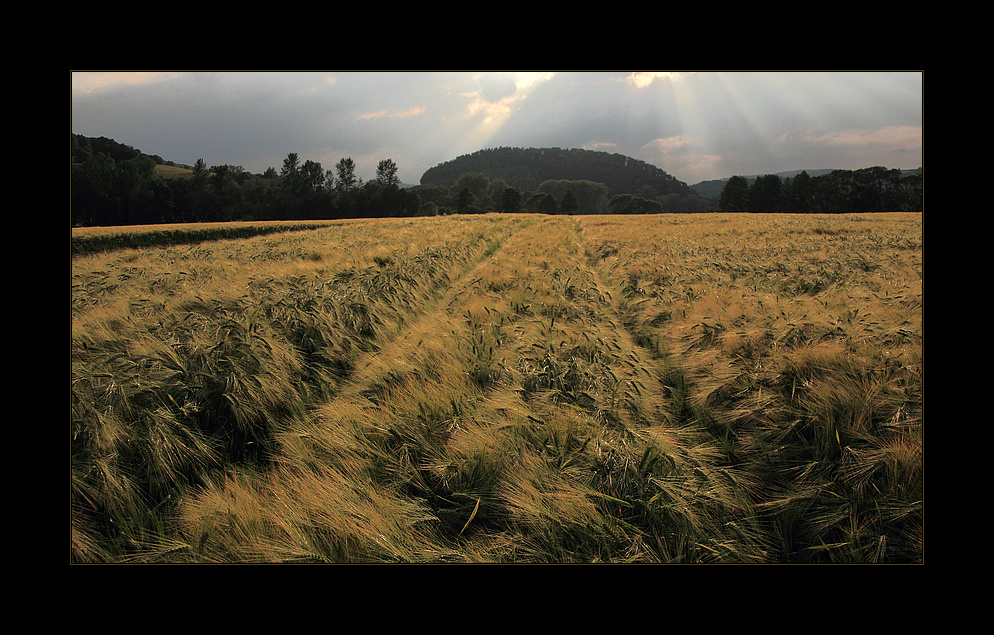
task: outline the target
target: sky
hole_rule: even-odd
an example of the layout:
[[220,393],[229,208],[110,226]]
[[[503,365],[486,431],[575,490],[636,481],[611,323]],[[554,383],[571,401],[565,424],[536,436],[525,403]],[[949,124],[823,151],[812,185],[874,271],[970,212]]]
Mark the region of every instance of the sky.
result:
[[697,71],[357,72],[348,71],[114,72],[71,71],[71,131],[89,137],[106,137],[170,161],[191,165],[201,158],[208,165],[235,164],[254,174],[281,167],[288,154],[296,152],[301,162],[311,159],[330,171],[342,157],[352,158],[361,179],[372,180],[379,160],[392,159],[402,182],[417,185],[426,169],[466,154],[495,147],[549,147],[589,149],[621,154],[650,163],[689,185],[708,180],[806,169],[915,168],[923,166],[923,75],[922,71],[701,72]]

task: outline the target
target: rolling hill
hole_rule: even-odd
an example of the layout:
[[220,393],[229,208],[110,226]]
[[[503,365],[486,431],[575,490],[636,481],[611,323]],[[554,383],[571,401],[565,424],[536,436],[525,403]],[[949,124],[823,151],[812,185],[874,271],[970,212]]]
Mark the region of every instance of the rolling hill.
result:
[[649,187],[659,196],[674,194],[685,196],[694,195],[689,186],[655,166],[623,155],[591,150],[550,148],[501,148],[483,150],[442,163],[426,171],[421,180],[421,185],[437,185],[449,187],[461,176],[468,173],[481,173],[492,179],[502,179],[509,185],[523,191],[534,191],[546,180],[580,180],[601,183],[607,186],[609,195],[628,194],[639,195]]

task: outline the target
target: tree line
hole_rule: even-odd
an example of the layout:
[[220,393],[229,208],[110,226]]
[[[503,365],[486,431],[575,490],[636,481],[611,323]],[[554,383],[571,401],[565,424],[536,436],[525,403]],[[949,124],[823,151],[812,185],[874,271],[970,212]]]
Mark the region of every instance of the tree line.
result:
[[[450,185],[421,185],[404,189],[398,179],[398,167],[390,158],[379,161],[375,178],[367,182],[357,177],[355,162],[346,156],[328,171],[314,160],[302,160],[297,153],[288,153],[279,172],[271,167],[263,174],[252,174],[235,165],[208,165],[200,158],[184,178],[163,178],[155,168],[165,162],[133,149],[129,151],[103,144],[74,146],[71,179],[71,221],[74,226],[99,226],[254,220],[310,220],[371,217],[428,216],[457,213],[472,214],[492,212],[561,214],[628,213],[661,213],[665,211],[706,211],[704,199],[685,197],[675,193],[660,196],[647,186],[638,195],[622,194],[609,197],[607,185],[585,180],[547,179],[534,191],[512,187],[502,179],[476,172],[461,175]],[[689,201],[697,206],[692,209],[678,209]]]
[[97,151],[74,163],[71,169],[71,221],[73,226],[126,225],[247,220],[309,220],[360,217],[417,215],[421,203],[416,194],[400,187],[395,164],[389,158],[380,162],[375,179],[365,183],[355,175],[355,165],[351,158],[342,158],[332,170],[325,170],[318,161],[300,160],[296,153],[288,154],[279,173],[271,167],[262,175],[248,173],[239,166],[227,165],[207,166],[203,159],[198,160],[186,178],[164,178],[157,173],[155,159],[143,154],[117,160],[107,153]]
[[[71,171],[71,225],[76,226],[101,226],[260,220],[313,220],[372,217],[427,216],[456,213],[636,214],[714,212],[715,201],[674,191],[661,194],[644,182],[636,193],[610,193],[608,184],[576,178],[545,178],[532,190],[509,185],[503,178],[472,171],[456,177],[448,186],[442,183],[403,187],[398,178],[398,167],[390,158],[379,161],[375,178],[367,182],[357,177],[354,160],[345,156],[331,169],[289,152],[278,172],[272,166],[262,174],[252,174],[235,165],[208,165],[202,158],[180,178],[163,178],[155,166],[171,164],[114,141],[73,136]],[[717,211],[778,212],[922,211],[922,172],[902,177],[900,171],[875,168],[853,171],[840,170],[813,178],[805,172],[784,180],[776,175],[761,176],[751,183],[745,177],[733,176],[725,185],[717,202]]]
[[783,178],[774,174],[759,176],[751,182],[744,176],[733,176],[725,183],[718,200],[718,211],[812,213],[843,213],[860,212],[923,211],[923,170],[906,175],[899,169],[890,169],[878,166],[856,170],[836,170],[824,175],[811,177],[805,170],[791,178]]

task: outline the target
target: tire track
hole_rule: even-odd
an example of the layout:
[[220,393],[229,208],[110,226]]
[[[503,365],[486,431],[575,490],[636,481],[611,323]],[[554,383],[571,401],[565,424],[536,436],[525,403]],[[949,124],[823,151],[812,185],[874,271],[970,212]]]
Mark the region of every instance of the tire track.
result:
[[515,236],[529,227],[528,219],[508,219],[508,226],[499,233],[484,236],[481,242],[486,243],[478,255],[442,286],[435,290],[436,296],[425,306],[409,313],[410,319],[402,319],[396,326],[396,332],[384,334],[385,340],[373,351],[362,353],[356,361],[356,369],[343,384],[336,388],[336,399],[365,399],[378,390],[400,382],[406,376],[431,375],[430,369],[419,368],[419,360],[423,363],[426,339],[437,343],[439,336],[450,340],[456,327],[453,317],[481,277],[481,272]]

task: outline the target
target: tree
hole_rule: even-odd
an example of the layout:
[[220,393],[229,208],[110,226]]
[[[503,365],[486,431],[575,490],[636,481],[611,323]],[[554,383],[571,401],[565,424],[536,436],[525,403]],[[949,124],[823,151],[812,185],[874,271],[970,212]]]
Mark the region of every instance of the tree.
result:
[[350,158],[342,158],[336,165],[336,171],[337,177],[335,183],[336,192],[344,193],[351,192],[357,188],[359,184],[355,172],[355,162]]
[[231,173],[229,166],[225,164],[212,166],[210,171],[212,174],[211,178],[214,190],[219,191],[223,189],[230,177]]
[[311,160],[306,160],[300,168],[301,181],[308,193],[313,193],[320,192],[323,188],[326,176],[321,164]]
[[449,197],[449,189],[443,186],[425,185],[415,187],[414,190],[422,203],[433,203],[437,206],[442,206],[448,203]]
[[749,187],[748,181],[745,177],[736,175],[728,179],[723,188],[719,197],[719,204],[718,206],[720,211],[746,211],[746,197]]
[[457,213],[464,214],[478,213],[481,211],[477,204],[477,197],[471,190],[469,187],[463,187],[459,192],[456,203],[456,209]]
[[299,169],[299,158],[297,153],[290,152],[284,160],[280,175],[281,178],[288,181],[292,181],[295,177]]
[[489,186],[488,190],[489,194],[489,198],[492,203],[491,209],[495,211],[499,211],[501,202],[505,191],[509,186],[503,178],[497,177],[489,179]]
[[815,179],[822,213],[839,213],[852,211],[852,193],[853,189],[852,176],[852,171],[838,169],[826,174],[822,175]]
[[[155,172],[155,161],[147,155],[137,154],[119,161],[104,152],[87,155],[85,161],[71,166],[71,222],[80,225],[125,225],[158,223],[166,221],[172,215],[174,202],[173,192]],[[193,188],[192,178],[188,187]],[[205,175],[207,170],[201,166]]]
[[305,187],[298,154],[291,152],[285,158],[281,169],[279,178],[281,193],[284,198],[284,205],[289,204],[291,208],[295,208],[299,201],[299,197],[303,194]]
[[500,211],[506,213],[517,213],[521,211],[522,207],[522,195],[520,191],[513,187],[508,187],[503,190],[500,206]]
[[209,173],[205,162],[203,158],[198,158],[193,167],[193,180],[199,185],[205,184]]
[[539,190],[553,195],[557,200],[562,201],[567,192],[571,191],[576,199],[578,206],[576,213],[585,214],[602,213],[606,212],[609,199],[607,186],[602,183],[585,180],[550,179],[543,182],[539,185]]
[[805,170],[790,179],[786,180],[784,190],[785,206],[787,211],[798,213],[810,213],[816,211],[816,206],[815,187],[811,177]]
[[919,212],[923,211],[923,172],[919,172],[911,174],[900,179],[900,188],[899,209],[902,211],[914,211]]
[[857,170],[853,173],[853,200],[852,204],[854,211],[893,211],[899,208],[898,195],[900,188],[901,170],[876,166],[874,167]]
[[472,196],[472,204],[476,209],[476,213],[492,211],[495,206],[492,196],[492,185],[490,179],[482,173],[468,173],[460,176],[453,185],[452,190],[456,191],[462,194],[462,190],[468,189]]
[[71,191],[71,221],[78,226],[115,224],[117,209],[112,192],[118,173],[117,165],[110,156],[101,152],[88,155],[83,162],[72,166]]
[[778,212],[783,211],[783,201],[782,182],[780,176],[775,174],[769,174],[757,177],[749,188],[747,194],[747,210],[755,212]]
[[399,187],[400,183],[399,179],[397,175],[398,169],[397,165],[390,159],[384,159],[379,162],[376,171],[376,179],[383,185],[387,187],[395,186]]
[[655,214],[662,213],[662,205],[659,201],[633,196],[630,194],[622,194],[612,197],[608,207],[609,214]]
[[537,192],[529,196],[524,206],[525,211],[532,213],[555,214],[559,211],[559,207],[555,197],[547,192]]
[[562,214],[575,214],[580,208],[579,202],[571,189],[565,192],[559,204],[559,209]]

